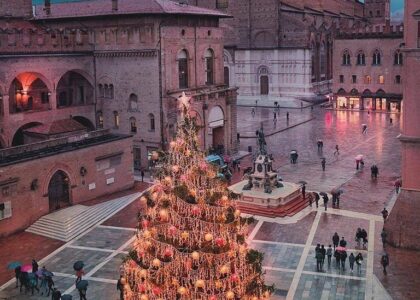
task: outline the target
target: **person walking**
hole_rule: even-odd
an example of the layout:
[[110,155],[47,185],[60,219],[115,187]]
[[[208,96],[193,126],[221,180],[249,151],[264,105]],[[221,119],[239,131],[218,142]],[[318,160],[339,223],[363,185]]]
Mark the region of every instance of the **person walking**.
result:
[[320,251],[322,256],[321,267],[321,271],[323,271],[323,268],[326,255],[326,250],[324,246],[325,245],[321,245]]
[[357,247],[360,248],[361,246],[362,235],[362,231],[361,228],[358,228],[356,232],[355,239],[357,243]]
[[274,109],[273,116],[273,122],[276,123],[277,121],[277,114],[275,110]]
[[347,243],[345,239],[344,238],[343,236],[339,243],[340,246],[342,247],[346,247]]
[[120,275],[120,277],[117,283],[117,289],[120,293],[120,300],[124,300],[124,286],[126,282],[126,280],[124,276],[122,275]]
[[389,213],[386,208],[384,208],[381,213],[383,217],[384,222],[385,222],[389,214]]
[[54,288],[52,294],[52,300],[60,300],[62,295],[60,291],[56,288]]
[[364,124],[362,126],[362,134],[366,134],[367,132],[367,126],[368,125]]
[[327,195],[325,195],[327,194],[323,195],[323,200],[325,211],[327,211],[327,206],[329,199]]
[[360,275],[361,272],[361,267],[363,259],[363,257],[361,253],[358,253],[358,254],[355,259],[356,264],[357,266],[357,270]]
[[397,179],[399,180],[396,180],[394,184],[395,188],[396,194],[398,194],[401,187],[401,180]]
[[19,286],[19,282],[21,273],[21,266],[18,266],[14,269],[16,281],[16,288],[20,287]]
[[317,209],[319,205],[319,203],[320,197],[318,193],[316,192],[314,192],[316,207]]
[[347,258],[347,254],[346,251],[342,251],[340,255],[341,266],[343,273],[345,270],[345,263]]
[[319,244],[318,244],[316,249],[315,250],[315,256],[317,264],[317,272],[321,272],[322,270],[322,254],[319,247]]
[[78,289],[79,293],[80,300],[87,300],[86,296],[87,292],[87,287],[83,287],[85,288],[80,288]]
[[381,238],[383,246],[384,249],[385,247],[387,237],[387,233],[383,227],[381,234]]
[[252,107],[251,114],[254,119],[255,116],[255,107]]
[[339,147],[337,144],[335,147],[335,152],[333,153],[335,157],[337,154],[337,157],[340,153],[339,152]]
[[34,259],[32,259],[32,273],[34,273],[35,274],[36,288],[39,289],[37,288],[38,284],[38,277],[37,277],[36,273],[39,269],[39,266],[36,260]]
[[377,179],[378,173],[378,168],[375,164],[371,166],[371,178],[373,179]]
[[336,247],[338,247],[340,240],[339,236],[337,232],[335,232],[332,238],[334,250],[335,252]]
[[349,257],[349,264],[351,272],[352,274],[353,272],[355,259],[356,259],[353,253],[351,253]]
[[55,284],[51,276],[47,276],[46,280],[47,280],[48,291],[47,296],[47,297],[51,294],[49,293],[54,291],[53,288]]
[[240,171],[241,169],[240,161],[238,159],[237,164],[236,166],[239,174]]
[[363,248],[365,249],[366,248],[366,244],[368,243],[367,235],[368,236],[366,231],[367,230],[363,229],[361,231],[361,236],[363,244]]
[[301,190],[303,199],[306,199],[306,188],[305,184],[303,184]]
[[336,250],[334,252],[334,256],[336,260],[336,268],[340,268],[340,257],[341,259],[340,252]]
[[288,113],[287,111],[286,116],[287,121],[289,121],[289,111]]
[[387,253],[384,253],[381,258],[381,264],[383,268],[383,271],[384,275],[387,275],[387,273],[386,269],[389,264],[389,257]]
[[324,158],[322,158],[321,162],[322,170],[325,171],[326,163],[326,159]]
[[144,182],[144,178],[145,174],[143,168],[141,171],[141,181]]
[[309,203],[309,206],[312,207],[313,198],[312,195],[309,195],[308,199]]
[[332,267],[331,266],[331,259],[333,250],[330,244],[326,250],[327,259],[328,263],[328,268]]

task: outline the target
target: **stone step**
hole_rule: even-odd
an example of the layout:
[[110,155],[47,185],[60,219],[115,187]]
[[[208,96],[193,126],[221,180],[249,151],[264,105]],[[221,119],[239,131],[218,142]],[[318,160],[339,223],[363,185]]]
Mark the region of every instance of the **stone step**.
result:
[[106,219],[113,214],[124,208],[136,199],[137,199],[138,194],[129,196],[87,207],[88,206],[77,205],[73,207],[66,208],[59,211],[42,217],[28,228],[25,231],[67,242],[79,235],[98,223]]

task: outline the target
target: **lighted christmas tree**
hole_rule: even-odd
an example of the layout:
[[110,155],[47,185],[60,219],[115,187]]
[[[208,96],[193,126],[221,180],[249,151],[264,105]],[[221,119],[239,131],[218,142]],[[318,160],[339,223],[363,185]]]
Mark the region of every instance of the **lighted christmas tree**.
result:
[[139,299],[143,300],[162,299],[168,300],[177,299],[206,299],[213,300],[236,299],[247,300],[268,299],[273,288],[264,284],[262,269],[262,253],[247,248],[246,239],[250,219],[240,217],[240,211],[236,208],[235,195],[228,191],[226,182],[221,179],[216,167],[206,162],[204,153],[200,150],[198,136],[200,128],[196,125],[195,118],[190,115],[188,98],[184,95],[180,98],[181,120],[178,126],[177,138],[170,143],[169,153],[154,153],[153,158],[158,162],[159,168],[158,180],[149,193],[142,197],[141,201],[146,208],[139,216],[139,226],[135,243],[122,267],[124,276],[126,300]]

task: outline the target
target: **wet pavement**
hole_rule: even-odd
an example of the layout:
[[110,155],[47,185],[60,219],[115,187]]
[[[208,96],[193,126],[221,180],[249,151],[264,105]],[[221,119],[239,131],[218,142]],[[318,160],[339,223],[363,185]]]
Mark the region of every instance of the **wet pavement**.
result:
[[[344,191],[339,208],[309,207],[300,215],[288,220],[257,217],[257,223],[252,226],[248,239],[250,245],[265,254],[263,265],[266,272],[266,282],[275,284],[276,289],[272,299],[390,299],[390,295],[395,299],[419,299],[420,287],[414,283],[420,274],[416,253],[407,253],[401,250],[389,249],[391,262],[387,277],[382,274],[379,262],[383,250],[379,235],[383,224],[380,213],[384,205],[392,207],[393,181],[399,176],[401,155],[399,142],[396,138],[399,132],[400,121],[398,115],[326,111],[316,107],[313,111],[309,108],[290,110],[289,125],[303,123],[266,138],[269,150],[275,158],[275,165],[284,180],[295,182],[302,180],[308,181],[308,190],[327,191],[340,186]],[[64,245],[43,260],[47,267],[56,273],[57,286],[63,291],[75,295],[74,276],[70,262],[81,259],[87,262],[86,278],[89,282],[88,299],[117,299],[116,286],[120,263],[127,253],[133,240],[139,203],[135,201],[117,214],[76,239]],[[345,271],[339,271],[333,263],[329,268],[326,263],[323,272],[317,272],[313,246],[319,243],[326,245],[331,244],[331,236],[336,231],[348,241],[348,252],[362,253],[364,260],[360,272],[351,272],[347,261]],[[263,121],[266,132],[287,128],[286,109],[281,109],[275,129],[272,110],[258,108],[254,119],[248,107],[238,107],[238,118],[241,122],[240,132],[251,136]],[[12,282],[3,293],[7,299],[45,299],[45,297],[20,294]],[[353,235],[359,226],[366,229],[369,241],[366,249],[358,249]],[[247,151],[249,146],[255,149],[256,143],[255,138],[243,138],[240,144],[241,150]],[[354,157],[363,153],[366,163],[364,169],[356,171]],[[374,181],[370,178],[370,165],[375,162],[379,168],[379,178]],[[288,155],[293,148],[299,152],[298,164],[290,165]],[[319,138],[325,142],[322,153],[317,151],[316,142]],[[242,170],[251,164],[251,157],[246,157],[241,164]],[[321,156],[327,159],[327,169],[323,173],[320,162]],[[243,172],[235,172],[233,181],[239,181]],[[363,123],[368,125],[367,134],[361,134]],[[341,150],[338,156],[333,154],[336,143]],[[388,123],[391,115],[394,120],[393,124]]]

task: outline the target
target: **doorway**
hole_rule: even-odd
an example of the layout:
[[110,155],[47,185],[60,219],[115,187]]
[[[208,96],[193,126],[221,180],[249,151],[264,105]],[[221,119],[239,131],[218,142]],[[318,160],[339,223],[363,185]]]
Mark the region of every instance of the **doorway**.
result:
[[49,207],[50,213],[57,210],[71,205],[70,196],[70,183],[69,178],[65,172],[60,170],[55,173],[51,179],[48,187]]

